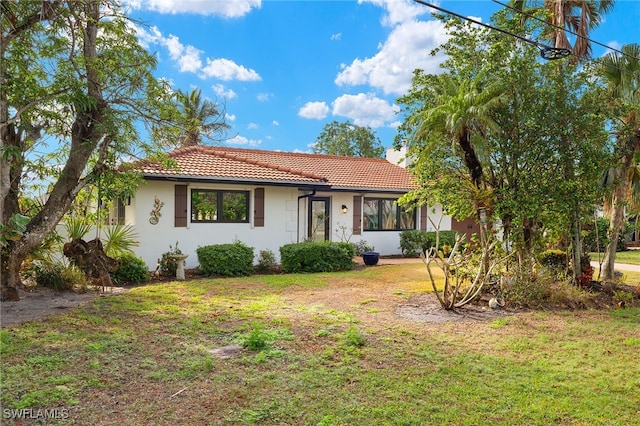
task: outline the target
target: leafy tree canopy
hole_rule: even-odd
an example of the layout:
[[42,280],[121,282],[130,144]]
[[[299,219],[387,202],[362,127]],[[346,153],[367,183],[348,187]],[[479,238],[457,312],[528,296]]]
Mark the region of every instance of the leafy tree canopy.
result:
[[[180,115],[171,98],[175,95],[166,82],[154,78],[156,59],[139,44],[135,31],[117,1],[105,0],[72,1],[40,1],[2,2],[0,50],[0,209],[3,224],[14,224],[9,228],[0,229],[2,293],[3,298],[17,299],[16,288],[20,281],[19,271],[22,261],[49,235],[80,193],[88,186],[99,183],[110,199],[131,192],[137,183],[135,177],[124,175],[118,167],[122,162],[156,153],[158,146],[142,140],[139,132],[140,122],[149,127],[179,123]],[[43,201],[26,211],[24,199],[45,190]],[[33,188],[34,183],[42,183],[41,188]]]
[[381,158],[385,151],[379,139],[370,127],[366,127],[358,126],[348,122],[341,123],[333,121],[325,126],[321,134],[319,135],[313,148],[315,153],[321,153],[331,155],[360,157],[377,158]]

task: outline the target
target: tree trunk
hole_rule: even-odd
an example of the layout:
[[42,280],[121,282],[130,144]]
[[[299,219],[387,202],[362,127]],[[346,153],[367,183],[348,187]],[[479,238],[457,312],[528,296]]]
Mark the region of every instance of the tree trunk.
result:
[[467,130],[459,137],[458,142],[464,154],[464,161],[473,183],[478,189],[481,188],[482,178],[483,172],[482,165],[472,145],[470,132]]
[[608,234],[609,241],[605,251],[601,275],[602,279],[609,280],[614,278],[615,259],[617,250],[617,244],[620,232],[624,224],[625,214],[625,201],[628,189],[629,182],[627,177],[629,172],[629,164],[624,161],[618,170],[617,182],[612,197],[612,208],[610,216],[610,224]]
[[582,248],[581,229],[579,217],[579,209],[577,205],[573,209],[572,231],[573,275],[573,281],[575,285],[579,285],[580,281],[580,276],[582,272],[582,267],[581,263],[582,257]]
[[[86,8],[87,19],[83,29],[83,53],[85,60],[86,96],[94,101],[87,104],[86,108],[77,111],[71,130],[71,144],[67,161],[52,189],[44,206],[29,222],[23,235],[17,240],[10,243],[1,253],[0,296],[18,301],[17,287],[21,284],[20,275],[20,268],[24,260],[58,224],[79,192],[86,184],[83,175],[89,159],[98,146],[108,147],[108,141],[104,139],[105,129],[102,122],[108,107],[102,96],[101,86],[102,82],[94,60],[97,56],[96,45],[100,7],[99,0],[85,3],[75,3],[76,6]],[[2,214],[3,223],[15,213],[20,212],[17,202],[20,191],[18,178],[11,180],[9,191],[4,200]],[[4,126],[2,136],[9,138],[2,143],[20,143],[21,135],[10,126]],[[9,172],[12,178],[22,174],[21,158],[17,158],[18,164],[11,164]],[[92,174],[99,174],[101,170],[95,167]]]
[[0,300],[7,301],[16,301],[20,300],[18,289],[20,282],[19,272],[22,261],[20,261],[18,265],[16,261],[11,261],[10,257],[3,254],[0,258],[1,274]]

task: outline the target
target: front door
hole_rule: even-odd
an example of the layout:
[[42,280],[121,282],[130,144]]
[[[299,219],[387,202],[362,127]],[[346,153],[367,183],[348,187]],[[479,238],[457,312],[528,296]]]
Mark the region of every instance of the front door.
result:
[[330,199],[327,197],[312,197],[310,200],[309,216],[308,221],[309,225],[308,236],[309,240],[316,241],[325,241],[330,239],[329,226],[330,220],[329,216],[330,212]]

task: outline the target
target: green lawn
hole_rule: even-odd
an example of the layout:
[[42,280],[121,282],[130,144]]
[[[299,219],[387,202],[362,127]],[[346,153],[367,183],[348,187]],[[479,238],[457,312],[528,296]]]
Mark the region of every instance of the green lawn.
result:
[[[618,263],[640,265],[640,250],[626,250],[628,251],[617,252],[615,261]],[[594,252],[589,253],[592,261],[596,261],[604,259],[604,254],[602,253],[599,254]]]
[[[301,425],[488,425],[629,425],[638,423],[640,402],[640,310],[525,312],[484,322],[429,323],[398,316],[397,307],[417,303],[415,296],[428,291],[424,266],[417,264],[373,267],[344,273],[257,276],[237,279],[205,279],[186,282],[156,283],[134,288],[124,295],[97,297],[91,304],[43,322],[32,322],[0,331],[2,409],[68,409],[69,418],[60,424],[95,425],[144,425],[284,424]],[[232,343],[246,346],[239,356],[221,360],[208,351]],[[4,416],[1,424],[12,424]]]

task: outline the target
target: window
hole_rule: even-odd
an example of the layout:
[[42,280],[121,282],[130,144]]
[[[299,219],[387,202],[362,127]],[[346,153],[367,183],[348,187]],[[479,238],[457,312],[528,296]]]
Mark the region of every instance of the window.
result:
[[247,223],[249,216],[249,191],[227,191],[205,190],[192,190],[191,195],[191,222],[198,222]]
[[363,208],[364,230],[402,230],[415,229],[415,211],[408,211],[396,204],[397,200],[393,199],[365,198]]

